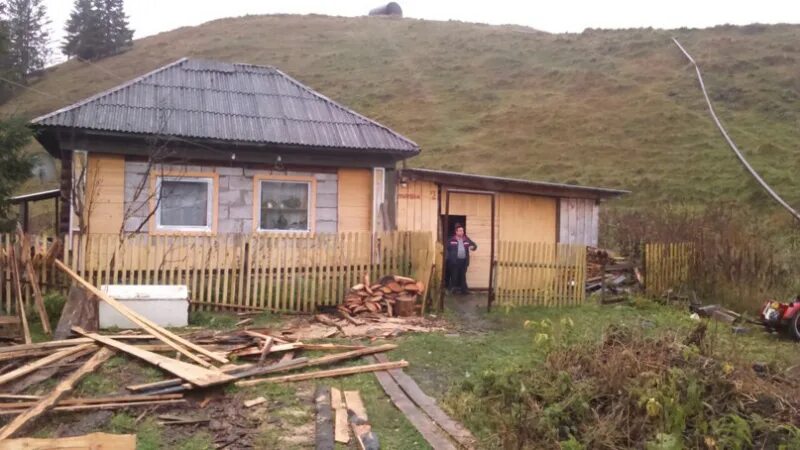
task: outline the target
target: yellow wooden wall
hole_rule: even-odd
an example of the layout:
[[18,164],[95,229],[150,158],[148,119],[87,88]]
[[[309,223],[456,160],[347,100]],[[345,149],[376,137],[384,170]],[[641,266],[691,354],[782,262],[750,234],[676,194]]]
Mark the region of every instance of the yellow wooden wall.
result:
[[86,173],[86,180],[84,214],[88,214],[88,232],[92,234],[108,234],[119,233],[122,227],[124,212],[124,203],[125,163],[124,156],[106,154],[88,153],[88,167]]
[[372,197],[372,169],[351,169],[339,168],[338,173],[338,232],[356,232],[371,231]]
[[512,193],[497,193],[497,206],[498,238],[504,241],[537,242],[556,243],[557,209],[558,200],[554,198]]
[[429,231],[435,239],[438,235],[438,217],[437,202],[438,190],[435,182],[411,180],[398,186],[397,194],[396,222],[398,231]]

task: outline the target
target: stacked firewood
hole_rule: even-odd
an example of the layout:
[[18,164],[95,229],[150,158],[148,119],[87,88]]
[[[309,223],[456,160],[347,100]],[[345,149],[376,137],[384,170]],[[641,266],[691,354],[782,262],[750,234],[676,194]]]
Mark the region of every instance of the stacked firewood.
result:
[[389,316],[409,316],[415,314],[415,305],[418,296],[424,294],[425,286],[423,282],[417,281],[412,278],[395,275],[384,276],[376,283],[371,283],[368,275],[364,275],[363,282],[353,286],[345,297],[343,304],[337,308],[345,315],[357,315],[371,313],[384,313]]

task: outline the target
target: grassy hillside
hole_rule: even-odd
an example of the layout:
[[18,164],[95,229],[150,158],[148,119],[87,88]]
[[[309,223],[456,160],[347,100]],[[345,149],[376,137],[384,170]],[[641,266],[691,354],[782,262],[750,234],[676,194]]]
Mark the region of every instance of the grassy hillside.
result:
[[254,16],[216,21],[137,40],[132,51],[99,62],[99,67],[73,61],[57,66],[31,86],[52,96],[27,90],[1,108],[0,112],[37,116],[184,56],[274,65],[329,96],[388,125],[418,142],[424,152],[409,165],[545,180],[625,188],[635,192],[618,205],[637,207],[664,201],[698,204],[726,199],[743,200],[757,208],[765,208],[766,199],[746,176],[717,134],[706,112],[694,75],[669,37],[677,36],[700,64],[721,116],[754,165],[775,188],[795,204],[800,204],[800,178],[795,173],[800,161],[798,120],[800,116],[800,25],[729,27],[698,30],[653,30],[589,31],[579,34],[546,34],[529,29],[450,22],[311,16]]

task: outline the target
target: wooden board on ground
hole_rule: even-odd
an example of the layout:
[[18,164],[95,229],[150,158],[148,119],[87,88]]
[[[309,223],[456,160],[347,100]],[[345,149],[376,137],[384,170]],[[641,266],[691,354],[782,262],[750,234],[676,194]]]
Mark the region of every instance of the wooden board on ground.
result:
[[80,352],[89,352],[96,348],[94,344],[83,344],[73,347],[64,349],[40,359],[22,366],[16,369],[6,373],[0,376],[0,385],[7,383],[35,371],[40,368],[45,367],[67,357]]
[[363,450],[371,450],[380,448],[378,437],[371,429],[366,410],[361,399],[359,391],[344,391],[345,402],[348,412],[348,419],[360,448]]
[[63,309],[54,334],[54,339],[65,339],[70,336],[72,326],[79,326],[88,331],[98,331],[99,325],[98,304],[96,299],[86,293],[86,291],[73,284],[70,288],[67,300]]
[[8,439],[0,442],[0,450],[33,450],[37,449],[56,450],[136,450],[136,435],[130,434],[118,435],[98,432],[80,436],[45,439],[30,438]]
[[0,430],[0,440],[8,439],[10,437],[28,422],[36,418],[51,408],[59,401],[62,396],[71,391],[76,383],[84,376],[90,373],[111,357],[115,352],[106,348],[101,348],[100,350],[75,371],[62,381],[48,394],[40,400],[37,404],[16,417]]
[[145,361],[173,374],[182,379],[196,386],[204,387],[221,384],[234,380],[234,377],[218,370],[211,370],[154,353],[95,333],[89,333],[78,327],[73,327],[73,331],[97,341],[103,344],[144,360]]
[[320,385],[316,389],[314,394],[316,410],[315,427],[315,450],[333,450],[335,445],[334,438],[333,418],[331,404],[331,395],[329,387]]
[[[469,430],[461,424],[451,418],[436,404],[435,400],[425,394],[414,380],[401,369],[392,369],[387,372],[397,383],[406,395],[436,423],[440,427],[464,448],[473,448],[477,442],[475,438]],[[377,354],[372,357],[380,363],[385,363],[390,362],[385,355]]]
[[236,382],[236,386],[242,387],[255,385],[265,383],[278,383],[304,381],[314,379],[343,376],[382,370],[407,367],[409,362],[403,361],[397,361],[383,364],[373,364],[340,368],[328,370],[265,378],[240,381]]
[[412,402],[388,372],[384,371],[377,371],[375,374],[379,382],[396,407],[400,410],[434,450],[456,450],[457,447],[450,441],[445,433],[424,413]]
[[334,433],[335,441],[337,442],[346,444],[350,441],[347,410],[340,390],[336,388],[331,388],[331,406],[334,411]]

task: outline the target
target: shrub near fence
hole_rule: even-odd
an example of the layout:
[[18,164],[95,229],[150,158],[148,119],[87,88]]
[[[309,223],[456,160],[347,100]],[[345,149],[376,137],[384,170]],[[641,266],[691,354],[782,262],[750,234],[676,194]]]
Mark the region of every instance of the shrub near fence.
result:
[[74,235],[64,254],[64,262],[93,285],[116,284],[187,284],[195,309],[215,310],[226,309],[310,312],[320,305],[338,304],[346,290],[368,273],[374,278],[387,274],[400,274],[426,280],[432,261],[432,245],[430,232],[391,232],[387,233],[294,234],[191,236],[153,236],[144,234],[126,235],[121,239],[119,235]]

